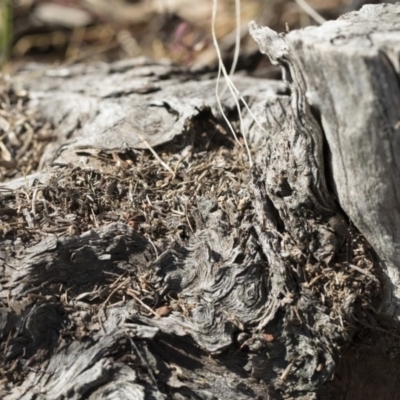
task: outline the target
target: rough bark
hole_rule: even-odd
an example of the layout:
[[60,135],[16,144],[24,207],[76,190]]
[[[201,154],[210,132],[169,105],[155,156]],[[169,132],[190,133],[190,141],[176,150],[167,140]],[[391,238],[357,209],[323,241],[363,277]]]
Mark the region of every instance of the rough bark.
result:
[[400,66],[399,62],[400,54],[400,6],[387,4],[376,6],[364,6],[360,12],[347,14],[334,22],[327,23],[320,27],[294,31],[283,38],[268,30],[253,28],[253,34],[257,36],[262,50],[283,66],[299,98],[306,102],[320,121],[326,140],[326,157],[328,177],[337,197],[339,204],[377,252],[382,262],[387,286],[382,307],[383,312],[398,319],[400,288],[399,264],[400,220],[399,206],[400,174],[400,88],[399,84]]
[[[235,82],[263,129],[246,113],[244,123],[249,142],[253,145],[255,164],[249,173],[248,185],[237,194],[239,201],[236,205],[210,194],[181,200],[192,209],[187,214],[187,236],[167,235],[155,243],[123,223],[110,223],[75,236],[43,234],[37,243],[24,243],[21,239],[5,237],[0,244],[1,284],[0,334],[6,372],[19,384],[3,380],[2,396],[6,399],[50,399],[175,398],[228,399],[275,398],[317,399],[316,390],[333,376],[343,345],[349,342],[360,321],[373,324],[371,303],[379,292],[376,261],[370,247],[353,225],[359,228],[385,263],[388,278],[394,286],[396,227],[381,215],[387,207],[395,206],[396,158],[398,110],[398,69],[390,69],[387,55],[396,49],[394,40],[383,41],[383,35],[398,36],[397,14],[400,6],[377,6],[324,25],[282,36],[253,24],[250,29],[264,52],[285,68],[286,82],[265,81],[237,76]],[[154,64],[143,59],[109,65],[77,66],[54,69],[35,66],[15,77],[14,90],[28,90],[32,105],[57,128],[58,137],[42,158],[48,172],[4,185],[10,189],[33,183],[32,198],[39,189],[44,194],[70,163],[101,171],[104,166],[89,154],[146,148],[182,142],[200,121],[212,122],[216,131],[223,122],[215,98],[215,78],[193,74],[167,64]],[[0,191],[1,207],[14,210],[34,226],[35,211],[19,204],[10,191]],[[368,90],[366,107],[354,109],[357,97],[344,95],[350,85]],[[226,93],[223,99],[225,111],[235,120],[234,101]],[[371,171],[364,168],[367,151],[381,169]],[[377,44],[364,50],[365,39],[372,30]],[[167,221],[171,230],[183,222],[172,214]],[[382,189],[375,198],[367,191],[379,183]],[[340,43],[331,42],[333,31],[341,37]],[[384,242],[377,236],[383,232],[391,239]],[[379,131],[376,127],[384,122],[390,129]],[[320,77],[329,72],[332,85]],[[387,142],[378,140],[377,134],[386,134]],[[316,64],[313,57],[325,58]],[[383,89],[391,93],[381,98]],[[383,179],[383,171],[393,179]],[[156,311],[167,306],[167,312]]]

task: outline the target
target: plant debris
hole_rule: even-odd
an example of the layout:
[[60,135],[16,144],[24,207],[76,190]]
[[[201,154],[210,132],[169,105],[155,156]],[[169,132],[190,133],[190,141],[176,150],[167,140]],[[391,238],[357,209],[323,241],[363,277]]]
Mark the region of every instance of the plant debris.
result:
[[0,182],[4,182],[16,178],[25,176],[37,171],[40,167],[40,160],[45,148],[53,139],[53,129],[49,124],[38,118],[36,112],[28,106],[28,94],[25,92],[16,93],[11,87],[10,81],[7,77],[0,75]]
[[[183,136],[166,145],[151,150],[128,150],[124,152],[80,152],[81,164],[58,168],[49,180],[35,182],[30,189],[24,188],[14,191],[0,192],[0,206],[3,211],[0,217],[2,251],[17,253],[22,244],[30,246],[50,234],[59,237],[74,236],[118,222],[126,224],[144,236],[153,246],[153,258],[157,259],[175,240],[184,243],[198,230],[197,203],[199,198],[209,198],[217,201],[219,209],[234,217],[230,220],[239,228],[244,217],[251,222],[254,217],[254,210],[248,188],[250,174],[246,150],[239,146],[223,128],[210,121],[196,121]],[[102,329],[102,314],[111,306],[133,301],[139,313],[150,318],[162,318],[174,310],[189,314],[185,304],[157,293],[155,276],[149,272],[136,275],[120,273],[110,273],[105,282],[86,292],[49,284],[46,289],[35,289],[35,295],[25,304],[18,306],[24,309],[40,303],[40,299],[45,296],[62,305],[70,322],[61,329],[61,337],[67,342],[75,338],[86,337],[90,332]],[[308,258],[304,268],[305,280],[304,286],[311,290],[331,312],[331,319],[340,321],[343,330],[352,330],[358,321],[342,320],[344,308],[359,307],[368,311],[371,307],[371,300],[380,289],[368,244],[351,226],[343,243],[340,254],[327,263],[318,262],[309,254],[301,254],[287,242],[291,257],[302,262]],[[20,336],[15,330],[1,346],[1,354],[7,355],[1,367],[3,376],[15,384],[24,379],[30,360],[19,365],[8,344]],[[13,303],[16,308],[20,300],[9,297],[0,299],[5,309]],[[266,332],[266,341],[274,343],[274,336]]]

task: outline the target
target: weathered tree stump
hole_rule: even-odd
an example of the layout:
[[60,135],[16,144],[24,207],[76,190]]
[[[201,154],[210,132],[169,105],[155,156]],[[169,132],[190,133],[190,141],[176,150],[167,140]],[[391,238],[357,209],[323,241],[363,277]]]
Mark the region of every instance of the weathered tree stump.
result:
[[[247,167],[245,151],[232,143],[215,100],[215,78],[197,74],[166,64],[155,64],[143,59],[116,63],[56,68],[33,66],[13,78],[13,91],[29,93],[30,105],[55,127],[57,137],[43,155],[44,172],[4,184],[0,192],[0,204],[5,220],[1,243],[0,329],[3,379],[2,396],[6,399],[77,399],[186,398],[217,399],[288,398],[317,399],[317,390],[333,376],[344,347],[363,324],[372,327],[381,315],[397,322],[399,217],[398,208],[400,108],[399,69],[400,5],[366,7],[327,24],[283,35],[251,24],[251,33],[271,60],[284,68],[284,83],[237,76],[235,82],[263,129],[245,112],[244,124],[255,162],[253,168]],[[234,101],[226,93],[222,101],[231,121],[237,120]]]
[[[328,23],[319,28],[310,28],[289,33],[282,42],[277,41],[265,30],[256,30],[262,50],[268,54],[271,44],[267,41],[272,40],[275,47],[270,57],[283,65],[299,94],[308,104],[319,121],[326,139],[326,168],[331,186],[337,196],[339,204],[380,256],[385,273],[385,280],[388,285],[385,301],[381,310],[398,319],[399,313],[398,306],[400,285],[399,276],[400,259],[399,255],[400,227],[399,199],[400,181],[399,167],[400,93],[399,80],[400,68],[399,64],[400,12],[398,5],[383,5],[381,6],[364,6],[360,12],[347,14],[337,21]],[[262,31],[266,34],[263,42]]]

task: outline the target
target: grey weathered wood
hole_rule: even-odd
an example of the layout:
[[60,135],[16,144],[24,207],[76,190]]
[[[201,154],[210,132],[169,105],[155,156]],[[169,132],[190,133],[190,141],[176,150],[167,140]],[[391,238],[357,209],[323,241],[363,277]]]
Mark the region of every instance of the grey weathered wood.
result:
[[[24,243],[17,238],[1,241],[0,337],[8,339],[1,344],[3,360],[20,367],[25,379],[17,385],[9,381],[0,391],[4,399],[186,398],[216,399],[289,398],[315,400],[317,389],[333,376],[343,344],[349,343],[357,321],[370,312],[368,296],[377,295],[376,263],[366,244],[351,223],[357,225],[385,261],[381,240],[374,238],[380,229],[393,235],[386,245],[394,244],[396,236],[379,218],[371,228],[371,214],[361,216],[367,209],[377,217],[393,198],[380,198],[384,203],[368,203],[363,180],[376,178],[350,156],[367,150],[390,173],[394,162],[376,158],[381,148],[372,125],[397,119],[394,82],[391,101],[371,97],[386,89],[381,84],[399,77],[374,53],[362,52],[367,27],[375,26],[376,48],[395,49],[395,42],[379,39],[379,29],[398,31],[395,6],[371,8],[323,26],[281,36],[267,29],[252,25],[252,32],[264,52],[285,68],[287,82],[273,82],[238,76],[234,80],[265,130],[261,130],[246,113],[244,123],[250,142],[257,147],[254,166],[247,186],[248,207],[242,210],[211,195],[196,198],[192,216],[196,229],[184,240],[170,234],[155,245],[123,223],[114,223],[74,236],[43,235],[38,243]],[[42,190],[69,163],[81,162],[81,151],[109,151],[160,145],[183,137],[197,118],[212,120],[216,126],[223,123],[214,95],[215,78],[195,75],[166,63],[157,64],[141,59],[118,63],[54,68],[35,66],[15,77],[14,90],[28,90],[32,104],[58,129],[58,138],[42,159],[48,170],[35,187]],[[109,291],[98,290],[112,276],[122,280],[128,276],[138,294],[142,277],[152,289],[142,303],[136,298],[108,306]],[[350,95],[344,100],[349,110],[340,105],[354,81],[346,78],[358,79],[370,89],[367,125]],[[322,81],[323,68],[312,57],[319,43],[337,57],[330,61],[327,53],[326,69],[336,60],[341,69],[329,72],[339,82],[337,86]],[[358,46],[324,41],[324,29],[349,36]],[[343,186],[343,170],[363,196],[357,204],[353,197],[358,193]],[[172,311],[161,319],[148,310],[166,302]],[[226,93],[223,99],[225,110],[233,116],[234,102]],[[0,193],[2,203],[15,208],[8,191]],[[363,76],[352,70],[353,62],[371,73]],[[364,135],[370,134],[373,146],[362,148]],[[336,101],[327,104],[321,87]],[[350,129],[346,121],[359,124],[357,130]],[[342,112],[332,117],[327,106]],[[381,67],[387,67],[388,75],[378,75]],[[338,193],[339,206],[335,200],[332,184]],[[355,255],[352,240],[361,250]],[[376,14],[385,22],[379,28]],[[100,168],[91,159],[90,168]],[[334,173],[329,174],[328,159]],[[325,138],[332,154],[326,151]],[[388,182],[380,176],[383,187]],[[15,188],[24,182],[13,182]]]
[[[323,263],[335,255],[343,241],[329,226],[330,219],[337,213],[323,183],[323,173],[318,172],[321,154],[313,149],[313,137],[296,124],[296,115],[290,111],[290,100],[283,83],[237,77],[235,81],[269,135],[256,127],[247,114],[245,120],[251,140],[259,145],[258,162],[248,194],[254,196],[255,214],[250,206],[245,218],[239,216],[242,212],[227,204],[221,206],[216,198],[197,198],[196,230],[186,242],[180,242],[173,238],[161,244],[162,256],[157,259],[144,239],[120,225],[85,233],[75,238],[58,238],[50,235],[36,245],[25,250],[19,243],[5,243],[3,249],[4,279],[8,282],[1,295],[4,299],[10,295],[14,308],[8,318],[15,323],[21,323],[16,310],[24,310],[22,324],[28,327],[8,345],[8,358],[33,356],[43,344],[54,343],[54,338],[46,336],[41,341],[35,332],[39,329],[24,321],[34,321],[36,315],[28,296],[42,294],[45,287],[50,299],[60,286],[76,288],[68,293],[73,302],[70,307],[82,307],[81,295],[102,282],[110,272],[119,275],[127,273],[137,277],[145,271],[152,272],[148,278],[160,297],[166,299],[177,294],[191,313],[183,313],[181,308],[161,319],[150,318],[126,305],[125,316],[119,316],[115,329],[128,318],[156,328],[168,338],[190,336],[201,350],[214,355],[223,364],[215,370],[217,376],[213,377],[199,369],[188,388],[202,398],[227,398],[238,397],[235,380],[241,379],[243,388],[242,398],[253,398],[254,394],[280,399],[282,394],[291,393],[298,398],[315,398],[314,392],[333,372],[340,343],[348,340],[348,333],[340,327],[340,320],[331,316],[331,311],[306,285],[305,277],[301,271],[310,256]],[[59,118],[48,111],[59,96],[58,109],[61,114],[71,116],[58,121],[62,147],[63,131],[76,137],[63,147],[70,149],[55,160],[55,164],[74,162],[74,154],[81,149],[80,141],[93,121],[79,107],[71,108],[75,98],[69,90],[44,74],[40,79],[29,79],[31,71],[21,77],[35,104],[47,118]],[[13,388],[8,396],[12,399],[27,389],[26,399],[38,392],[59,398],[63,394],[56,377],[67,373],[52,357],[48,364],[39,364],[44,370],[42,378],[33,370],[22,386]],[[197,87],[199,110],[189,102],[182,105],[194,115],[200,111],[207,118],[220,119],[213,91],[215,80],[205,80],[204,86],[187,82],[188,87]],[[89,383],[87,373],[77,383],[75,397],[84,396],[86,385],[101,391],[102,383],[113,380],[105,359],[92,368],[100,368]],[[68,365],[74,358],[78,366],[91,357],[87,352],[100,350],[81,348],[77,341],[72,341],[70,352],[65,353],[61,344],[55,346],[53,357],[65,357]],[[117,141],[113,132],[106,135],[99,130],[99,139],[90,146],[111,150],[122,143],[108,147],[104,137]],[[58,332],[63,330],[57,318],[60,312],[49,304],[56,320],[50,328],[41,327],[40,331]],[[69,86],[76,87],[88,79],[80,66],[81,74],[68,78]],[[93,100],[94,94],[86,97],[82,92],[80,104],[91,104],[102,109],[102,98]],[[97,334],[99,339],[113,342],[106,325],[116,320],[108,318],[104,323],[106,332]],[[220,375],[227,379],[234,392],[221,392]],[[165,90],[176,89],[176,81],[172,75],[171,80],[164,79]],[[210,386],[208,391],[194,383],[206,379]],[[137,142],[137,131],[131,130],[132,146]],[[49,178],[34,187],[44,191]],[[234,107],[233,100],[225,100],[226,111]],[[351,318],[354,309],[344,310],[345,318]],[[156,371],[147,373],[150,381],[152,373],[159,380],[162,376]],[[12,323],[2,334],[7,335],[14,330]],[[60,367],[49,379],[49,368]],[[147,132],[146,140],[153,145],[151,132]],[[272,342],[264,340],[264,333],[272,336]],[[50,86],[52,82],[55,94],[52,102]],[[176,117],[191,119],[183,112]],[[237,347],[246,343],[246,352]],[[123,365],[115,365],[116,375]],[[251,381],[252,377],[260,379],[260,384]],[[108,248],[118,253],[103,253]],[[70,119],[81,123],[71,126]],[[41,325],[51,322],[39,319]],[[132,263],[139,268],[131,271]],[[79,367],[72,379],[79,375]],[[298,169],[289,169],[297,163]]]
[[[155,326],[168,342],[177,335],[183,344],[188,335],[192,337],[197,347],[218,357],[211,365],[203,359],[191,361],[197,366],[196,372],[189,372],[193,367],[178,364],[178,371],[188,369],[186,373],[193,377],[190,384],[180,384],[175,377],[163,383],[175,394],[195,393],[202,398],[253,398],[256,394],[266,398],[268,392],[279,398],[272,381],[284,391],[297,391],[297,375],[305,378],[304,389],[308,391],[320,385],[336,363],[315,339],[301,339],[306,344],[298,351],[295,337],[302,337],[301,333],[286,332],[282,319],[278,318],[268,328],[277,343],[268,345],[263,338],[268,319],[274,319],[279,311],[285,317],[293,296],[281,284],[291,278],[282,270],[276,273],[272,283],[269,276],[274,264],[269,266],[252,225],[253,213],[248,213],[248,222],[237,225],[240,211],[226,204],[221,208],[216,198],[198,198],[196,221],[197,230],[187,242],[181,243],[172,238],[159,249],[163,255],[157,259],[146,241],[123,225],[87,232],[76,238],[58,238],[51,234],[36,245],[25,250],[21,243],[5,242],[1,256],[4,265],[3,278],[7,282],[1,295],[3,299],[10,297],[12,308],[7,315],[12,324],[4,324],[3,336],[8,336],[18,323],[26,327],[7,346],[7,360],[22,356],[26,364],[42,347],[52,347],[53,355],[49,361],[33,363],[37,369],[30,372],[22,387],[14,387],[3,396],[12,399],[21,395],[21,390],[27,399],[39,393],[50,398],[61,398],[66,391],[74,398],[85,396],[88,390],[103,390],[125,369],[124,364],[115,364],[109,369],[109,358],[104,357],[92,366],[91,352],[107,353],[109,346],[116,346],[120,336],[110,332],[107,326],[124,328],[125,319],[136,319],[142,324]],[[92,69],[81,66],[74,67],[79,73],[61,73],[68,76],[57,84],[57,70],[39,69],[21,74],[15,88],[29,91],[32,102],[58,129],[60,139],[45,158],[54,160],[54,166],[35,188],[42,191],[61,164],[76,163],[87,131],[102,111],[104,98],[81,90],[79,106],[75,105],[76,95],[70,88],[80,87],[93,76],[102,79],[107,75],[115,73],[114,84],[120,85],[134,73],[141,77],[140,69],[135,72],[135,61],[127,67],[128,78],[116,65],[108,67],[97,76]],[[103,282],[110,272],[119,275],[128,273],[138,278],[144,271],[152,273],[149,278],[161,299],[176,293],[192,312],[184,315],[179,307],[168,318],[152,319],[125,303],[123,311],[115,311],[118,318],[110,318],[114,309],[109,309],[103,323],[105,330],[92,337],[99,346],[82,347],[76,339],[63,351],[63,345],[53,343],[58,333],[64,329],[57,318],[64,308],[77,307],[77,313],[67,319],[79,322],[86,312],[84,294]],[[175,132],[183,136],[185,124],[189,126],[194,115],[221,121],[214,95],[215,79],[197,76],[198,82],[188,81],[177,86],[176,70],[169,66],[161,66],[162,74],[152,67],[147,72],[153,71],[152,80],[163,85],[166,94],[159,93],[162,105],[166,98],[173,98],[180,108],[175,115],[181,129]],[[267,117],[272,128],[293,120],[291,115],[283,113],[281,107],[290,104],[283,82],[264,81],[238,76],[235,81],[259,118],[265,117],[265,106],[274,103]],[[56,322],[38,318],[39,329],[28,321],[36,321],[36,312],[28,298],[42,293],[45,286],[50,301],[61,286],[76,288],[68,292],[72,302],[59,308],[49,305]],[[132,120],[130,104],[140,104],[138,116],[161,110],[161,120],[165,110],[146,101],[148,93],[135,93],[111,99],[116,104],[122,101],[127,105],[121,112],[122,125]],[[113,130],[103,129],[98,121],[98,135],[85,144],[85,149],[119,150],[123,144]],[[312,358],[305,368],[301,367],[282,385],[279,379],[295,355],[302,355]],[[163,358],[163,343],[153,345],[161,355],[157,356],[157,363],[166,363],[167,375],[172,373],[171,360],[179,361],[179,350],[175,344],[169,357]],[[152,146],[157,145],[151,132],[142,131],[139,140],[136,129],[127,132],[130,147],[141,146],[140,141],[143,137]],[[76,366],[68,379],[75,382],[75,389],[70,394],[68,381],[63,387],[58,379],[67,373],[59,360],[65,358],[65,365],[75,362]],[[249,137],[262,148],[267,138],[254,128],[248,114],[244,122],[250,129]],[[112,386],[113,395],[123,397],[123,390],[145,390],[135,385],[134,371],[128,381],[129,388]],[[151,366],[146,375],[156,394],[158,383],[153,382],[152,375],[163,382],[162,374]],[[326,354],[327,366],[313,379],[321,351]],[[160,124],[160,134],[164,142],[171,139],[169,127]],[[237,343],[250,342],[250,351],[238,351]],[[224,103],[227,113],[234,108],[234,100],[226,98]],[[56,336],[39,338],[36,332],[52,331]],[[94,374],[80,374],[86,361]],[[269,351],[276,362],[265,364]],[[329,325],[325,315],[330,311],[326,307],[320,317]],[[186,101],[187,92],[196,98],[196,102]],[[150,363],[152,356],[144,351],[143,359]],[[179,89],[184,96],[177,101],[175,92]],[[262,379],[262,383],[252,382],[252,375]],[[137,338],[128,331],[127,335],[136,344]],[[339,333],[337,338],[345,339],[346,334]],[[140,269],[129,270],[132,263]],[[236,391],[240,379],[240,395]],[[314,306],[306,301],[305,308]],[[230,392],[226,387],[226,382],[232,387]],[[181,69],[180,80],[186,72]],[[65,144],[66,135],[72,136]],[[87,109],[93,107],[88,117]],[[114,249],[104,254],[106,248]],[[18,314],[23,311],[22,321]]]
[[[75,162],[74,153],[76,149],[96,149],[111,150],[131,148],[144,149],[166,143],[183,134],[194,118],[209,110],[215,115],[220,115],[215,94],[215,78],[195,75],[184,69],[176,67],[167,62],[160,64],[144,58],[139,58],[110,64],[100,63],[89,66],[83,65],[53,69],[38,65],[31,65],[28,70],[18,76],[15,86],[17,90],[29,90],[31,105],[41,110],[42,116],[58,128],[58,140],[47,151],[43,158],[43,163],[49,160],[59,163]],[[244,96],[261,99],[263,95],[265,99],[285,90],[283,83],[278,81],[271,81],[263,87],[257,84],[258,80],[243,76],[235,79],[238,88]],[[227,111],[234,109],[234,101],[227,90],[222,100]]]
[[[261,50],[284,68],[297,102],[294,106],[301,113],[315,114],[320,121],[326,141],[325,148],[325,166],[330,184],[336,193],[339,204],[377,252],[382,262],[386,284],[385,299],[382,305],[382,312],[399,318],[400,282],[400,172],[400,63],[400,5],[386,5],[364,6],[360,12],[349,13],[335,21],[329,22],[320,27],[313,27],[291,32],[283,37],[265,28],[252,27],[252,34],[259,43]],[[301,102],[307,102],[312,109],[300,109]]]

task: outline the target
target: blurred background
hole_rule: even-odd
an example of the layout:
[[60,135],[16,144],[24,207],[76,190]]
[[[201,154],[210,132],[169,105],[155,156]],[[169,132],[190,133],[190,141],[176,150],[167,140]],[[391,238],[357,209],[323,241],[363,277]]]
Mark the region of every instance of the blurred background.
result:
[[[155,59],[169,59],[178,64],[187,66],[193,69],[214,69],[217,64],[211,36],[211,26],[212,0],[0,0],[0,61],[3,70],[12,73],[29,61],[45,63],[69,63],[99,61],[114,61],[130,57],[145,56]],[[261,75],[265,66],[255,44],[247,35],[247,22],[253,19],[278,31],[286,31],[317,23],[306,13],[297,0],[241,0],[241,54],[238,69],[258,70]],[[228,64],[232,57],[235,41],[235,0],[218,0],[218,9],[216,25],[216,32],[224,59]],[[352,0],[307,0],[307,3],[325,19],[335,19],[344,12],[357,9],[368,1]]]

